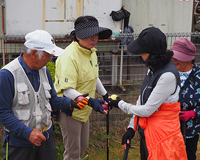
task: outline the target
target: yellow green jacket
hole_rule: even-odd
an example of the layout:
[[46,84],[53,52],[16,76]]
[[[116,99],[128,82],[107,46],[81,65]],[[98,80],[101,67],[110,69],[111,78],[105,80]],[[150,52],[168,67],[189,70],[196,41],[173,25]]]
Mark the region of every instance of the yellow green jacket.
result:
[[[63,90],[69,89],[71,88],[76,90],[82,94],[84,94],[89,93],[89,97],[94,98],[95,96],[96,86],[99,69],[98,64],[96,52],[95,48],[90,49],[86,49],[82,47],[76,42],[74,40],[68,47],[67,46],[63,55],[57,58],[56,62],[55,81],[54,85],[58,96],[63,96]],[[86,106],[83,110],[79,110],[75,108],[73,112],[72,113],[72,118],[82,122],[86,122],[88,120],[89,116],[91,113],[92,109],[90,106]]]

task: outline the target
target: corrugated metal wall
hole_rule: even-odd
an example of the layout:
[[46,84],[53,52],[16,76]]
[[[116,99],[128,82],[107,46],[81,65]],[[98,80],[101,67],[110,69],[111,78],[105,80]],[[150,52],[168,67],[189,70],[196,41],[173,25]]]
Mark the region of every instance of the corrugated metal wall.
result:
[[[5,1],[5,29],[7,35],[25,34],[32,30],[39,29],[44,29],[48,31],[52,34],[66,34],[70,33],[73,29],[73,23],[75,19],[79,16],[84,15],[91,15],[96,16],[102,26],[110,27],[114,32],[121,30],[121,22],[114,22],[109,15],[112,10],[116,11],[120,9],[123,4],[131,14],[129,24],[133,26],[135,33],[139,33],[143,29],[149,26],[155,26],[161,29],[164,33],[185,32],[193,32],[193,27],[192,27],[194,0],[185,1],[177,0],[153,0],[149,1],[145,0],[81,0],[50,0],[52,1],[44,0],[23,0],[17,1],[9,0],[0,0],[0,5],[4,4],[3,2]],[[0,24],[2,23],[2,11],[0,17]],[[0,29],[0,33],[2,33],[2,25],[0,25]]]
[[159,28],[165,33],[189,32],[192,32],[193,16],[193,14],[194,0],[189,0],[185,1],[181,0],[123,0],[123,4],[127,10],[131,13],[130,20],[129,24],[133,26],[135,33],[139,33],[145,28],[151,26],[155,26]]
[[100,26],[108,27],[117,32],[121,27],[121,22],[114,22],[111,17],[110,14],[112,10],[119,10],[122,5],[122,0],[62,0],[50,0],[52,1],[46,0],[19,0],[21,1],[5,0],[5,25],[6,35],[23,35],[27,33],[36,29],[43,29],[47,31],[51,34],[69,34],[74,28],[74,22],[77,17],[84,15],[90,15],[94,16],[98,19]]

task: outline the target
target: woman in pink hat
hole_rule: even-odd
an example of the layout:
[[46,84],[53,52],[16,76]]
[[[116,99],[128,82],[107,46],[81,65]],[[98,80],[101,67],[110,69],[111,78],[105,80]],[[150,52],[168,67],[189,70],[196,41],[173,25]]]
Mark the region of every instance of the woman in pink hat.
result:
[[182,127],[181,127],[183,135],[185,136],[184,132],[185,133],[186,133],[185,141],[188,160],[196,160],[196,153],[200,130],[200,75],[200,67],[196,64],[194,63],[195,57],[196,48],[193,43],[186,38],[178,38],[174,43],[171,49],[174,53],[172,60],[176,66],[178,70],[180,75],[181,85],[180,97],[181,107],[182,111],[180,112],[180,116],[179,116],[182,123]]

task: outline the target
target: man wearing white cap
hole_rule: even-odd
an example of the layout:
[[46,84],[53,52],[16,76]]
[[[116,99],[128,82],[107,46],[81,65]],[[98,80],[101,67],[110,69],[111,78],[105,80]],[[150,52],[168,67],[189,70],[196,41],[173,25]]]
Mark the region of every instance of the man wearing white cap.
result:
[[37,30],[27,34],[25,37],[26,41],[24,44],[24,53],[5,66],[0,72],[0,123],[2,123],[4,127],[4,143],[2,150],[4,153],[4,159],[15,160],[28,160],[32,159],[43,160],[56,160],[55,143],[53,133],[53,127],[51,119],[51,110],[73,110],[74,108],[83,109],[88,104],[88,100],[85,97],[81,102],[77,102],[77,97],[73,99],[58,97],[53,85],[53,82],[49,71],[45,66],[51,59],[51,55],[58,56],[63,55],[63,49],[57,47],[51,35],[47,32],[43,30]]

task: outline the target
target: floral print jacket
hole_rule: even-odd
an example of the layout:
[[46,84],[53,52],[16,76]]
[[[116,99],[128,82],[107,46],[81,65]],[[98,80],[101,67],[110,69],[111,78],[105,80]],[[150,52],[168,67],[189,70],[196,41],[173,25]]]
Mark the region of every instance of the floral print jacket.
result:
[[196,64],[195,63],[192,69],[192,70],[184,84],[181,88],[180,95],[181,93],[180,100],[181,104],[181,108],[185,108],[188,111],[193,109],[196,115],[194,119],[191,119],[186,122],[186,138],[191,138],[200,133],[200,67]]

